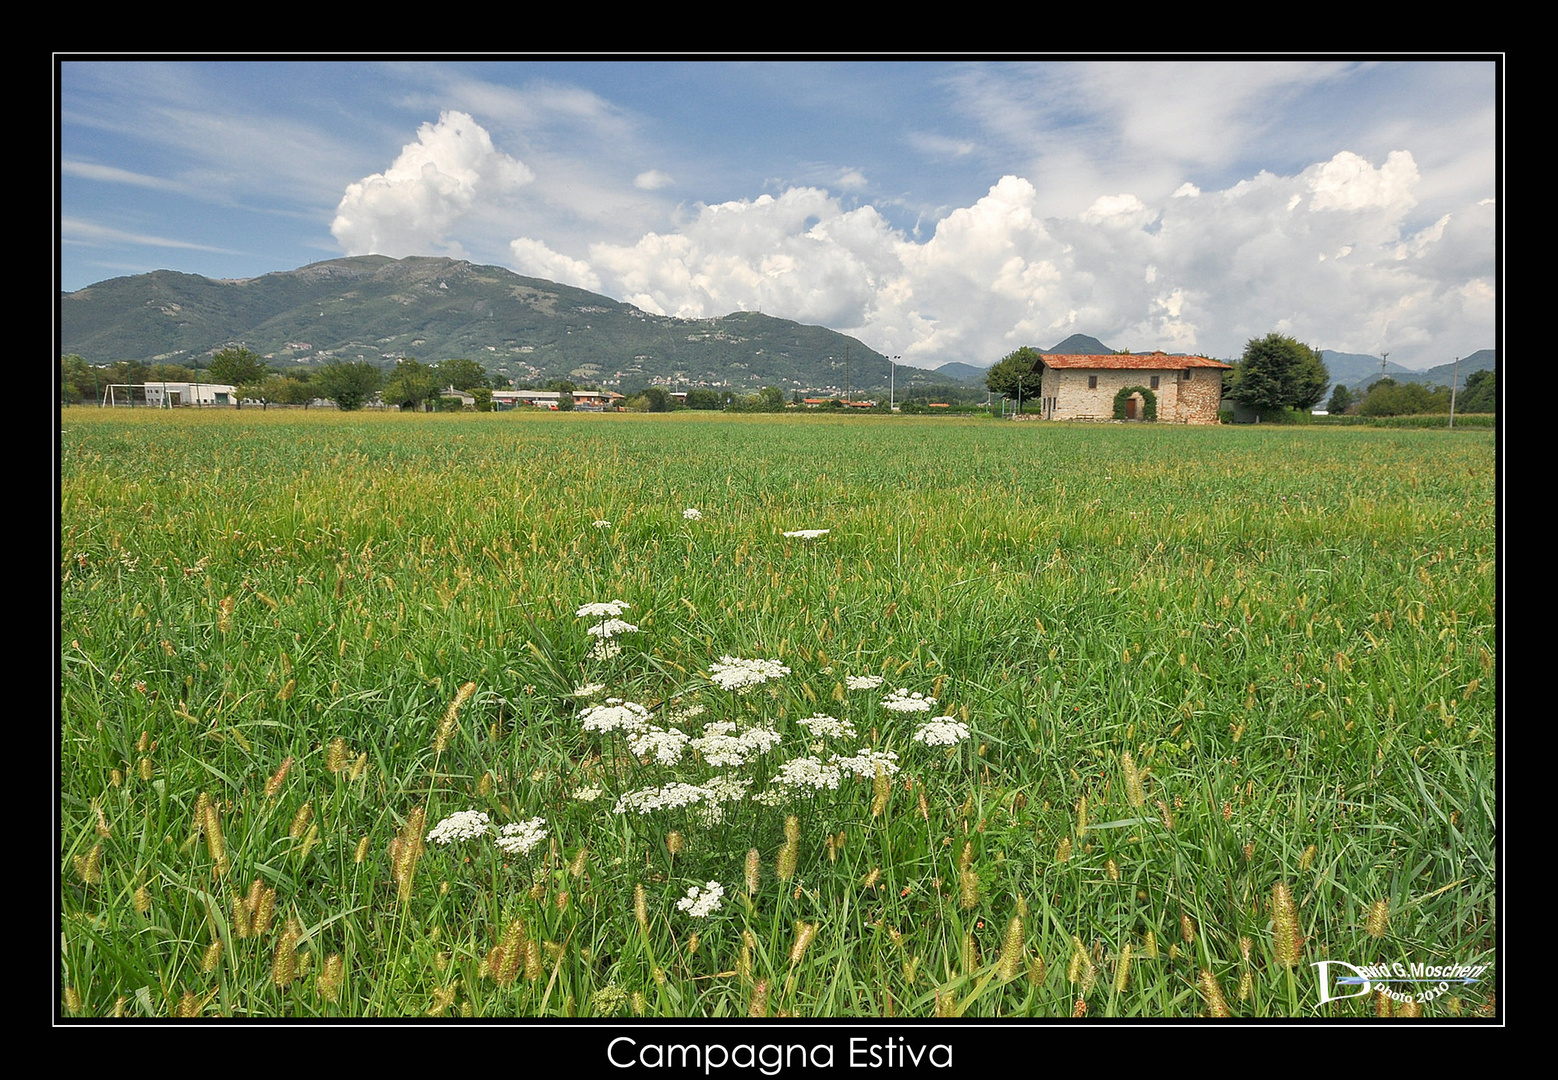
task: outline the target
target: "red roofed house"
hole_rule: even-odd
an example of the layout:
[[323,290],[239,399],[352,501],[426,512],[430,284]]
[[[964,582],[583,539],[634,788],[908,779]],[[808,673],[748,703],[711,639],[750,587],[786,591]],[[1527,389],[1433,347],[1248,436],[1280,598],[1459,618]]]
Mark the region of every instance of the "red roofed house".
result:
[[1081,355],[1043,354],[1033,370],[1042,376],[1041,414],[1044,419],[1127,419],[1194,424],[1218,424],[1223,372],[1234,365],[1198,356],[1182,356],[1156,352],[1147,354]]

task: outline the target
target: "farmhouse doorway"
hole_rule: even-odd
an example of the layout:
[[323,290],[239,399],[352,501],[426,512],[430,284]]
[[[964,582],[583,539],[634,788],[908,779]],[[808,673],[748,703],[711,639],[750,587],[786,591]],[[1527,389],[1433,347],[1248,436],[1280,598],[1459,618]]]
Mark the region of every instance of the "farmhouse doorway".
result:
[[1144,402],[1139,394],[1134,394],[1125,402],[1125,418],[1128,420],[1138,420],[1142,418]]

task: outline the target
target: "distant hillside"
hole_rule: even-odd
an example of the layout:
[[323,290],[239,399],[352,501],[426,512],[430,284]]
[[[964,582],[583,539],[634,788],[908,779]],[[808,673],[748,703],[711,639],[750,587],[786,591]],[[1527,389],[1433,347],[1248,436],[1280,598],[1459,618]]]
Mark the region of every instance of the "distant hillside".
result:
[[746,311],[700,321],[662,317],[581,289],[447,258],[365,256],[331,260],[247,280],[221,281],[168,271],[115,278],[60,297],[61,351],[80,355],[94,365],[129,360],[199,366],[220,348],[241,343],[279,367],[341,359],[389,364],[407,355],[429,363],[456,358],[475,359],[501,378],[523,382],[565,377],[606,386],[677,385],[778,386],[783,389],[858,391],[890,384],[887,359],[856,340],[833,331]]
[[[1364,390],[1382,376],[1380,357],[1363,354],[1342,353],[1330,350],[1321,350],[1321,355],[1334,383],[1341,383],[1352,389]],[[1388,363],[1383,373],[1402,383],[1421,383],[1427,385],[1450,385],[1454,366],[1453,362],[1422,371],[1415,371],[1394,363]],[[1459,369],[1461,386],[1472,371],[1495,367],[1496,354],[1494,350],[1480,350],[1461,359]]]
[[950,362],[933,369],[932,374],[941,379],[955,383],[982,383],[986,376],[989,369],[959,362]]
[[1063,355],[1108,355],[1114,351],[1095,338],[1082,334],[1073,334],[1051,348],[1038,350],[1044,353]]

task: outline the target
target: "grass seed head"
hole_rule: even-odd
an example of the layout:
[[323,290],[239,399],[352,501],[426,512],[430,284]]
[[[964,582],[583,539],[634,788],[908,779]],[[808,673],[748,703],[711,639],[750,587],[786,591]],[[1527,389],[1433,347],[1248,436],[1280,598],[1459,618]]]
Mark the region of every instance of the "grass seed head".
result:
[[1128,942],[1122,948],[1117,961],[1114,984],[1115,993],[1123,993],[1127,990],[1129,979],[1132,954],[1132,946]]
[[1023,931],[1023,922],[1021,916],[1014,916],[1009,923],[997,964],[997,971],[1000,978],[1008,981],[1017,977],[1022,971]]
[[1279,882],[1272,888],[1271,909],[1273,932],[1273,952],[1277,962],[1291,969],[1301,962],[1303,939],[1299,929],[1297,910],[1286,882]]
[[1369,910],[1365,928],[1368,935],[1375,938],[1382,938],[1388,930],[1389,914],[1389,904],[1387,900],[1381,899],[1373,902]]
[[760,855],[757,849],[753,847],[747,854],[745,862],[744,873],[745,882],[749,896],[755,895],[758,890],[761,880],[761,864]]
[[271,977],[273,985],[280,989],[284,989],[292,983],[296,975],[296,948],[300,930],[295,920],[288,919],[278,940],[273,957]]
[[1209,1017],[1224,1018],[1233,1016],[1216,976],[1207,969],[1201,969],[1198,980],[1198,986]]

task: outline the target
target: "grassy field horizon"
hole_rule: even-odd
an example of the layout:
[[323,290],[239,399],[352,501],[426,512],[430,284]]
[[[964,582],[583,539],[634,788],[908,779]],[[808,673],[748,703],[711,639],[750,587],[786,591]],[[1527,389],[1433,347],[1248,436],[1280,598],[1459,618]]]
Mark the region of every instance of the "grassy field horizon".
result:
[[[1494,430],[1025,424],[947,417],[70,411],[60,414],[60,1015],[67,1017],[1200,1017],[1496,1016],[1496,443]],[[1477,984],[1390,988],[1322,1003],[1322,962],[1491,965]],[[724,661],[765,660],[749,687],[731,685]]]

